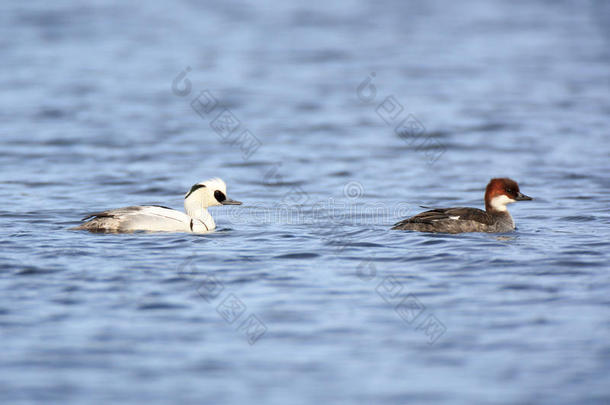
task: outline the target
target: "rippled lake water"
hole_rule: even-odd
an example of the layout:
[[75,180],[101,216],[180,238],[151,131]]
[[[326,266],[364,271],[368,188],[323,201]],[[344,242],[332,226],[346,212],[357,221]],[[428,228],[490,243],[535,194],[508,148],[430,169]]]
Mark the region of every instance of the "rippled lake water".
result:
[[[605,1],[468,1],[400,2],[176,2],[3,2],[0,6],[1,229],[0,286],[0,403],[259,403],[481,403],[610,404],[610,278],[610,177],[610,8]],[[212,234],[93,234],[68,230],[87,212],[136,204],[163,204],[182,210],[182,197],[193,183],[217,176],[227,181],[229,194],[244,206],[212,208],[219,229]],[[493,176],[512,176],[534,200],[509,206],[518,228],[510,234],[433,235],[389,230],[393,223],[428,206],[481,206],[484,187]]]

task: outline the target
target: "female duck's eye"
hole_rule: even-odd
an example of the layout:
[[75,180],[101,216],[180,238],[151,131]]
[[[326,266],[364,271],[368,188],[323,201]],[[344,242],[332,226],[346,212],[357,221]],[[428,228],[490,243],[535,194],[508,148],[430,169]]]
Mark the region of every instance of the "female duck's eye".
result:
[[513,194],[514,193],[513,189],[508,188],[507,190],[506,188],[506,192],[510,194]]
[[226,200],[226,196],[225,195],[222,191],[218,190],[217,189],[214,193],[214,196],[218,202],[222,202],[222,201]]

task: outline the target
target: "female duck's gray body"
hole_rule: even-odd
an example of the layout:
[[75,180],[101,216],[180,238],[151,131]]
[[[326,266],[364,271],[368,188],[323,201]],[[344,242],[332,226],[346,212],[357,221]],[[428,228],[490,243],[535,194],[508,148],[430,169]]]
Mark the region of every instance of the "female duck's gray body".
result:
[[220,179],[212,179],[193,185],[186,195],[184,204],[186,213],[161,206],[154,205],[144,206],[132,206],[93,213],[83,219],[88,221],[73,229],[78,230],[86,230],[94,232],[118,232],[118,233],[139,231],[160,232],[182,232],[203,233],[214,230],[216,226],[214,220],[207,210],[208,207],[218,205],[238,205],[242,203],[226,197],[226,184]]
[[417,215],[399,222],[392,229],[398,230],[411,230],[425,232],[451,233],[476,232],[501,233],[513,231],[515,227],[514,222],[506,207],[507,204],[523,200],[533,199],[521,193],[516,182],[507,178],[496,178],[491,180],[487,186],[485,196],[486,211],[474,208],[461,207],[455,208],[435,209],[421,213]]

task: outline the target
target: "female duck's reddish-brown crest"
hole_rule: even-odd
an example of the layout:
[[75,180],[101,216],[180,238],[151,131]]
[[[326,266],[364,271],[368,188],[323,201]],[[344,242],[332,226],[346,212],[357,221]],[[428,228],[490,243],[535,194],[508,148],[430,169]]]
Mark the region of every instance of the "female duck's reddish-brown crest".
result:
[[513,200],[517,200],[518,195],[520,194],[520,190],[518,184],[513,180],[509,178],[492,178],[486,187],[485,198],[485,205],[486,211],[492,210],[491,203],[492,199],[498,196],[505,195]]

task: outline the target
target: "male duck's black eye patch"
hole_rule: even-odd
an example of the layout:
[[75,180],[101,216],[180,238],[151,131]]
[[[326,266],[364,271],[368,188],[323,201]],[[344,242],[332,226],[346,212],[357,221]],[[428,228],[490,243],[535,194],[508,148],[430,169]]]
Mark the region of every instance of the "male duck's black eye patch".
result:
[[214,193],[214,196],[218,202],[222,202],[226,200],[226,196],[225,195],[222,191],[218,190],[217,189]]
[[185,199],[189,197],[192,193],[200,188],[206,187],[205,185],[201,184],[197,184],[193,185],[185,197]]

